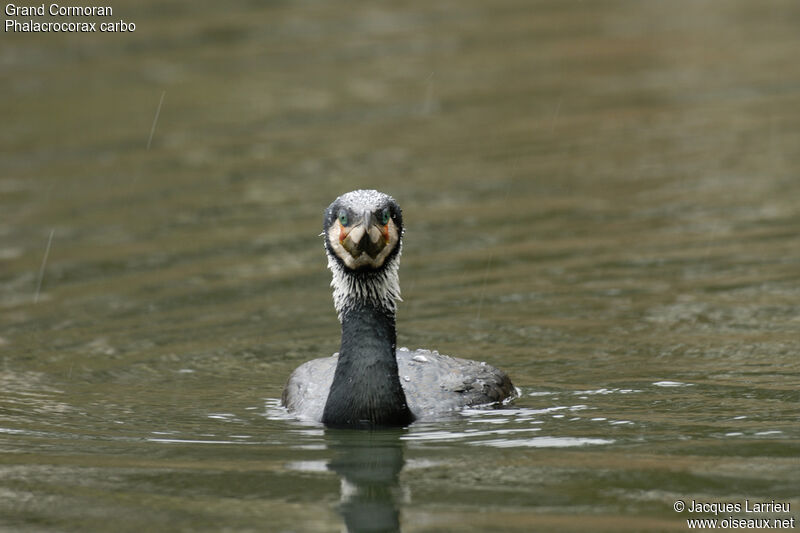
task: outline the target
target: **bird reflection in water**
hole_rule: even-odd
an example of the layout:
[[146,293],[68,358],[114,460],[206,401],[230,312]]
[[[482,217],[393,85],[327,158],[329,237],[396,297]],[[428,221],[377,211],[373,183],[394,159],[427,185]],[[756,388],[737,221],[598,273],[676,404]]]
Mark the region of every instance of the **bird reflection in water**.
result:
[[343,517],[348,533],[371,532],[387,532],[400,531],[399,504],[402,498],[399,480],[399,475],[404,465],[404,444],[400,437],[407,431],[400,429],[358,431],[335,429],[325,429],[326,446],[334,453],[327,467],[341,477],[341,490],[339,512]]

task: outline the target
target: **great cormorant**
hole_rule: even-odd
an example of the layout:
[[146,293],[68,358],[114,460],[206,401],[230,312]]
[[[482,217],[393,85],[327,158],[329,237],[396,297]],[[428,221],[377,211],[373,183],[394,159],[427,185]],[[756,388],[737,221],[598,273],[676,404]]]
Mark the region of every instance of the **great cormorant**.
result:
[[401,208],[392,197],[374,190],[356,190],[340,196],[325,210],[322,235],[332,277],[333,299],[341,324],[341,346],[337,355],[305,362],[291,374],[282,396],[282,404],[299,418],[316,421],[332,427],[376,427],[405,426],[418,419],[429,419],[461,408],[501,403],[514,397],[517,391],[505,373],[485,363],[441,355],[437,351],[396,349],[396,303],[400,298],[398,271],[404,228]]

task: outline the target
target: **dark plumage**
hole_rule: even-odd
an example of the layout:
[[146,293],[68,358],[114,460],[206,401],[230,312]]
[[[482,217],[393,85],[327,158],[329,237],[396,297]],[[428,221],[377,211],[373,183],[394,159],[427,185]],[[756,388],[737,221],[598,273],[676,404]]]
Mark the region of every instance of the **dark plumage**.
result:
[[348,193],[336,199],[326,210],[323,225],[328,264],[333,276],[332,282],[334,301],[342,326],[341,350],[332,357],[308,361],[296,369],[289,378],[282,397],[283,405],[300,418],[318,421],[333,427],[366,427],[405,426],[417,419],[433,418],[444,413],[466,407],[500,403],[515,397],[515,388],[505,373],[484,363],[441,355],[434,351],[396,349],[395,313],[400,294],[397,270],[402,246],[403,223],[402,212],[393,198],[380,192],[359,190]]

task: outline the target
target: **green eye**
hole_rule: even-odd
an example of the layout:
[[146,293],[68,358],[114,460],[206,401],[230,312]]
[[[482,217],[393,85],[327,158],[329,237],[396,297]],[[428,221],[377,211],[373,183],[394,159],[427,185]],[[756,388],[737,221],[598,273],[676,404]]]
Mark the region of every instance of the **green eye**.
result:
[[343,226],[347,226],[349,222],[349,220],[346,211],[343,209],[339,211],[338,215],[338,219],[341,225]]
[[380,219],[381,223],[381,224],[386,225],[389,221],[391,217],[390,216],[390,212],[388,208],[384,208],[381,213]]

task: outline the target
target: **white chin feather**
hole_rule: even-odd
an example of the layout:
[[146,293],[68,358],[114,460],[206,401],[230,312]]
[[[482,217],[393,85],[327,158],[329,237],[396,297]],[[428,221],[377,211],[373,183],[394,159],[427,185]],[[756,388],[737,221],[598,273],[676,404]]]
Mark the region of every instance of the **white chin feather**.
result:
[[333,288],[333,298],[340,322],[344,313],[348,307],[358,302],[369,303],[394,313],[396,312],[396,302],[401,301],[398,270],[402,244],[398,243],[398,254],[384,264],[384,268],[362,279],[357,279],[331,255],[327,248],[328,266],[332,273],[331,287]]

